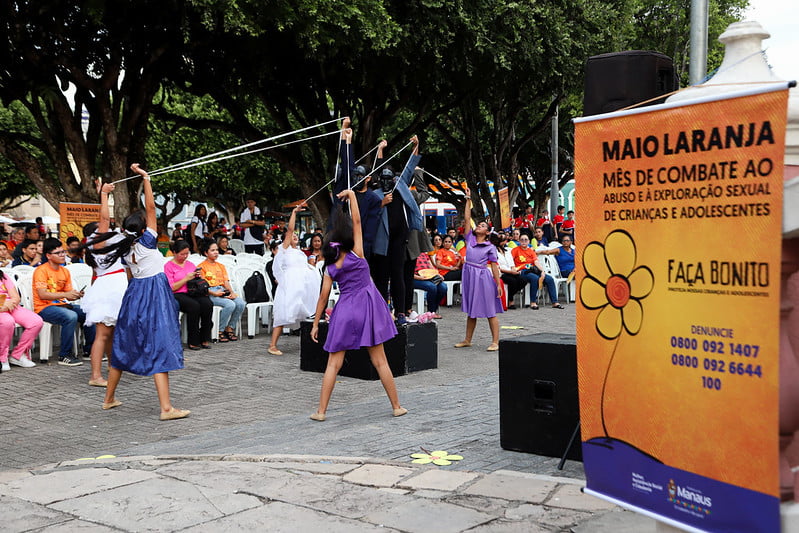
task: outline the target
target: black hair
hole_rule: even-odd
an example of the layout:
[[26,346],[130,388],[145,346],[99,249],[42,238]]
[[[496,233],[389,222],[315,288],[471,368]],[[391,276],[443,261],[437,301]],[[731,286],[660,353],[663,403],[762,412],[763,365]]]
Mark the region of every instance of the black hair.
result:
[[6,247],[7,250],[8,248],[8,246],[6,242],[1,240],[0,241],[0,246]]
[[97,229],[99,225],[98,222],[94,221],[88,223],[83,226],[83,235],[85,238],[89,238]]
[[206,209],[206,217],[207,215],[207,209],[205,205],[203,204],[199,204],[195,207],[194,216],[199,218],[204,221],[204,217],[200,215],[200,210],[202,209]]
[[559,211],[566,208],[562,205],[558,205],[557,207],[557,211]]
[[272,240],[269,244],[269,249],[272,250],[280,246],[281,242],[277,240]]
[[27,224],[25,227],[25,232],[26,234],[32,230],[35,229],[38,231],[38,226],[34,224]]
[[73,242],[77,242],[80,243],[80,239],[74,235],[69,237],[66,240],[66,244],[68,245]]
[[211,246],[216,244],[216,240],[209,238],[202,238],[198,244],[199,252],[200,254],[204,255],[207,253]]
[[504,253],[505,251],[505,247],[501,239],[497,233],[491,233],[489,236],[489,240],[491,244]]
[[[125,217],[122,223],[123,234],[124,238],[103,248],[103,253],[89,261],[87,263],[94,267],[99,266],[105,268],[129,254],[134,243],[137,242],[147,228],[145,214],[142,210],[138,210]],[[112,237],[120,234],[114,231],[110,231],[98,235],[86,242],[83,246],[84,249],[101,242],[105,242]],[[91,265],[92,262],[99,263],[99,265]],[[99,261],[94,261],[94,259],[99,259]]]
[[215,226],[219,224],[219,218],[217,213],[215,212],[211,212],[211,213],[207,215],[207,219],[206,221],[209,227],[210,227],[212,222],[212,218],[216,219],[214,228]]
[[[48,254],[57,248],[62,246],[61,240],[54,238],[46,238],[43,243],[43,254]],[[23,247],[29,246],[32,242],[34,245],[37,241],[30,239],[26,239],[23,243]]]
[[173,254],[177,255],[181,252],[187,248],[191,248],[190,244],[182,239],[179,239],[169,245],[169,249],[171,250]]
[[179,239],[170,244],[170,249],[174,255],[176,255],[186,249],[191,248],[188,242],[182,239]]
[[574,214],[574,211],[573,210],[569,210],[568,212],[567,210],[567,215],[570,214]]
[[[353,227],[351,219],[349,215],[344,213],[341,204],[337,204],[331,217],[333,221],[331,228],[323,242],[322,252],[326,266],[336,262],[341,252],[345,253],[351,251],[354,247]],[[332,246],[331,243],[338,243],[338,246]]]

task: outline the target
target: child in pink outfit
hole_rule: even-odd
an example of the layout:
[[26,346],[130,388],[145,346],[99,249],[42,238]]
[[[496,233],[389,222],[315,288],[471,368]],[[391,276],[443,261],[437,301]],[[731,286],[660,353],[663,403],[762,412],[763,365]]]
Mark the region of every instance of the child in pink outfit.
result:
[[[0,366],[4,372],[10,369],[9,363],[24,367],[32,367],[36,365],[30,360],[29,353],[35,339],[43,326],[43,319],[31,310],[20,307],[20,296],[12,279],[2,271],[0,271],[0,300],[4,300],[0,306]],[[13,336],[15,324],[22,326],[24,330],[9,359],[9,350]]]

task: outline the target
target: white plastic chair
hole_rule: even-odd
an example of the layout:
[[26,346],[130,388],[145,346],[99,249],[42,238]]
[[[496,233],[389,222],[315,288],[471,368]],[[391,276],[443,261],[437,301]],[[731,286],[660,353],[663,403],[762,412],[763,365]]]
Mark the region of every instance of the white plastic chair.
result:
[[460,289],[461,283],[460,281],[443,281],[447,288],[446,299],[446,303],[447,307],[452,307],[454,300],[454,296],[456,289]]
[[236,262],[238,266],[250,268],[254,270],[263,270],[267,262],[264,257],[257,254],[243,253],[236,256]]
[[242,254],[245,250],[245,246],[243,241],[239,239],[229,239],[228,243],[230,248],[231,248],[238,254]]
[[30,274],[32,277],[32,274],[35,269],[35,267],[28,265],[20,265],[12,267],[12,270],[17,278],[24,274]]
[[416,302],[416,312],[421,315],[424,311],[424,308],[427,292],[423,290],[419,289],[414,289],[414,298]]
[[[267,331],[271,331],[271,324],[273,301],[267,302],[247,302],[245,307],[247,312],[247,336],[251,339],[258,333],[259,327],[258,314],[260,313],[260,323],[267,326]],[[237,293],[244,297],[243,289],[246,282],[252,275],[255,270],[244,266],[237,266],[233,272],[231,278],[231,283],[235,282],[235,288]],[[267,275],[259,270],[262,273],[270,299],[272,298],[271,283]]]
[[554,255],[544,255],[539,257],[541,257],[545,272],[553,277],[557,288],[563,287],[563,293],[567,301],[570,302],[569,289],[567,278],[561,276],[559,265]]
[[[73,289],[79,291],[88,287],[92,283],[93,269],[88,264],[77,263],[73,264],[68,264],[64,267],[69,271]],[[73,304],[80,305],[80,300],[76,300]]]
[[198,265],[206,259],[205,257],[199,254],[190,254],[188,258],[188,262],[189,261],[196,266]]
[[237,265],[237,260],[236,256],[230,255],[218,255],[217,261],[225,266],[230,273]]

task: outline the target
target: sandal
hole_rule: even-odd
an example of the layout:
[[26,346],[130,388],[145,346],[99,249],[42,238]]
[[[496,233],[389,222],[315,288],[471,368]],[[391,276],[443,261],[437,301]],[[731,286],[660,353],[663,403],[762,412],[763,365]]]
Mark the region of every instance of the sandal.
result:
[[223,331],[222,331],[218,333],[218,342],[222,343],[229,342],[228,335],[227,337],[227,332]]
[[531,304],[530,309],[533,310],[539,310],[539,306],[536,304]]
[[564,309],[566,308],[559,303],[556,303],[552,305],[553,310],[554,309]]
[[240,339],[235,335],[234,329],[233,331],[232,327],[230,330],[225,330],[226,335],[229,340],[232,341],[236,341]]

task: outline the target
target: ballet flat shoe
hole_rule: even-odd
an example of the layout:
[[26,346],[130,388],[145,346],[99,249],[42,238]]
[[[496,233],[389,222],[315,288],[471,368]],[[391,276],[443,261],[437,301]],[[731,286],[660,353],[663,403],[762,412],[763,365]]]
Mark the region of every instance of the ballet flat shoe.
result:
[[272,355],[279,356],[283,355],[283,352],[276,348],[271,348],[271,347],[267,349],[267,352]]
[[460,342],[454,345],[455,348],[459,348],[470,347],[471,345],[471,343],[467,342],[463,341],[465,342]]
[[310,419],[317,421],[324,421],[327,419],[326,418],[325,414],[319,413],[318,412],[311,415],[310,414]]
[[122,402],[118,400],[115,400],[111,402],[105,402],[101,405],[103,410],[108,410],[119,406],[122,405]]
[[402,416],[408,413],[408,410],[402,407],[394,409],[392,413],[394,417],[397,417]]
[[162,412],[160,415],[160,420],[162,421],[178,419],[184,418],[190,415],[190,410],[184,410],[178,409],[173,407],[170,411],[166,412]]
[[103,380],[89,380],[88,383],[90,386],[101,387],[107,387],[107,381]]

